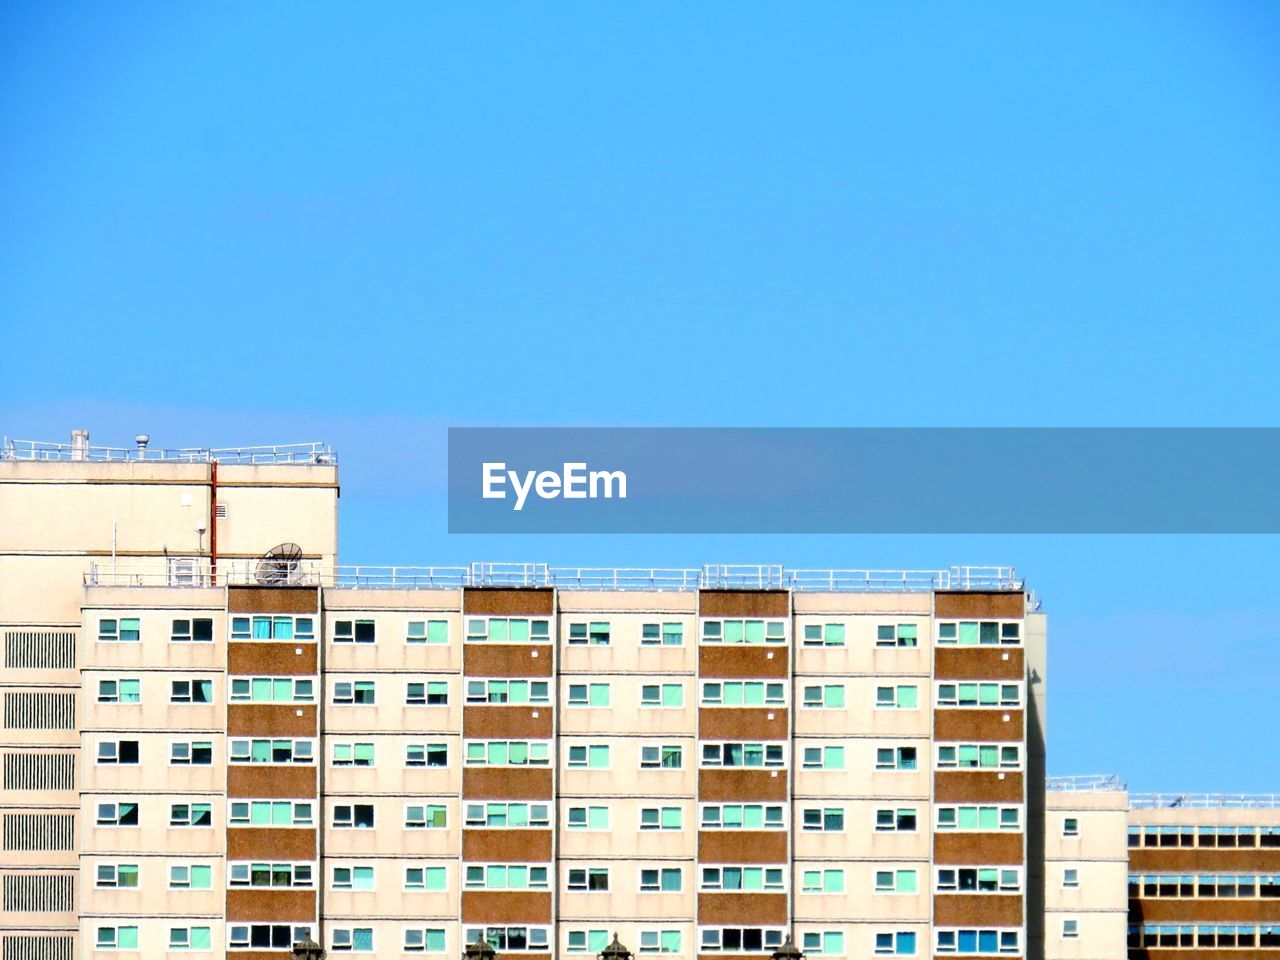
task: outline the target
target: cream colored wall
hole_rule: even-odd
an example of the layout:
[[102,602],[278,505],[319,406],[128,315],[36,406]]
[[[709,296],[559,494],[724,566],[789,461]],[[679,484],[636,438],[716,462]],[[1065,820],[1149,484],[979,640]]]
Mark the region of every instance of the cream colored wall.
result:
[[[696,803],[691,799],[674,798],[658,801],[611,798],[596,798],[562,795],[557,799],[558,823],[567,824],[567,807],[607,805],[610,809],[610,831],[571,830],[561,827],[557,839],[559,856],[578,858],[692,858],[696,854],[697,837]],[[679,831],[639,830],[640,807],[659,805],[681,807],[683,829]]]
[[[1045,862],[1043,882],[1045,907],[1044,950],[1045,960],[1122,960],[1127,956],[1128,860],[1126,819],[1129,794],[1123,791],[1054,790],[1046,792],[1045,817]],[[1079,837],[1063,836],[1063,823],[1068,816],[1079,820]],[[1062,881],[1066,869],[1078,870],[1079,887],[1065,888]],[[1079,937],[1063,938],[1062,921],[1077,920]]]
[[[894,860],[870,862],[796,859],[791,870],[795,921],[820,923],[835,918],[849,920],[900,921],[905,920],[928,921],[931,916],[932,902],[930,868],[927,860]],[[802,874],[806,870],[837,868],[843,868],[845,873],[845,893],[801,893]],[[874,877],[876,871],[905,870],[917,870],[918,884],[916,894],[876,893]]]
[[[82,796],[79,829],[81,851],[88,855],[105,857],[140,852],[221,856],[225,846],[226,807],[224,798],[219,795],[197,795],[172,792],[150,794],[112,792],[108,793],[87,793]],[[96,810],[98,802],[116,802],[121,800],[139,803],[139,825],[135,827],[108,827],[96,825]],[[209,802],[212,806],[212,826],[197,828],[170,828],[169,821],[171,803]]]
[[[931,854],[930,808],[927,795],[912,800],[894,796],[874,800],[822,799],[795,800],[792,815],[795,826],[793,837],[793,854],[797,859],[876,860],[905,860],[928,859]],[[845,830],[841,832],[807,831],[802,829],[802,811],[808,807],[842,807],[845,815]],[[917,830],[913,832],[875,831],[876,809],[913,807],[917,809]]]
[[[796,706],[793,723],[795,737],[859,734],[890,738],[903,737],[930,737],[932,729],[931,701],[933,696],[929,676],[848,676],[836,678],[829,676],[796,676],[791,700]],[[841,682],[845,687],[845,707],[841,709],[804,707],[804,687],[814,685],[828,685]],[[878,686],[913,685],[917,686],[918,706],[914,709],[880,708],[875,705]]]
[[[437,857],[457,856],[461,851],[462,828],[461,803],[457,796],[426,794],[419,797],[396,796],[392,797],[327,793],[323,801],[323,825],[325,836],[325,856],[336,858],[347,858],[363,856],[394,856]],[[332,828],[334,807],[339,804],[372,803],[375,808],[375,829]],[[446,806],[447,828],[406,829],[404,825],[405,806],[419,802]]]
[[1129,810],[1127,821],[1129,825],[1166,825],[1245,826],[1249,825],[1264,826],[1280,825],[1280,808],[1274,807],[1242,808],[1216,807],[1202,808],[1185,807],[1141,808]]
[[[606,918],[654,917],[679,921],[692,921],[695,915],[697,886],[696,865],[693,859],[643,860],[611,860],[605,857],[562,860],[560,867],[559,887],[560,891],[559,906],[561,921],[578,927],[594,925],[596,921]],[[602,865],[610,869],[609,890],[605,892],[566,892],[569,869]],[[658,869],[678,867],[683,871],[681,892],[640,892],[640,869]],[[638,942],[626,944],[634,950],[638,949]]]
[[[170,926],[207,926],[211,928],[211,941],[215,949],[212,955],[222,956],[226,941],[225,925],[216,917],[175,917],[157,918],[145,916],[114,916],[107,918],[81,917],[79,921],[81,949],[81,956],[114,960],[140,960],[164,955],[167,951]],[[140,951],[108,950],[94,950],[97,927],[102,924],[125,924],[138,926]]]
[[[226,898],[226,886],[223,862],[220,857],[176,857],[153,854],[83,855],[80,864],[79,900],[83,915],[102,916],[157,914],[197,916],[222,913]],[[205,864],[212,868],[211,888],[207,890],[169,890],[169,874],[171,865]],[[95,883],[99,864],[137,864],[139,868],[139,886],[133,889],[97,889]]]

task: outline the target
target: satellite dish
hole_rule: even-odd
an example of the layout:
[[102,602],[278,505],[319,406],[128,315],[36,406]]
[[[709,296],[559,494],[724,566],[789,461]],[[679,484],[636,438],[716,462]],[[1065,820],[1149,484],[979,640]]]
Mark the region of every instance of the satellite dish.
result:
[[255,579],[259,585],[276,586],[296,584],[300,581],[303,552],[301,547],[295,543],[282,543],[269,550],[257,564],[255,571]]

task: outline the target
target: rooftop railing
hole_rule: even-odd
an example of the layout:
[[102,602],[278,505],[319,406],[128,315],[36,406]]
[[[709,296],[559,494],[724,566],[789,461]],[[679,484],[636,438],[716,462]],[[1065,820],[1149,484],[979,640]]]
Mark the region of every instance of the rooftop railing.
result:
[[1220,809],[1225,808],[1248,809],[1275,808],[1280,807],[1280,794],[1174,793],[1139,793],[1130,795],[1129,805],[1131,809],[1173,809],[1177,808],[1200,809]]
[[327,443],[317,442],[225,448],[192,448],[112,447],[55,442],[4,439],[0,452],[0,459],[18,461],[191,463],[274,464],[314,465],[331,466],[337,464],[337,455]]
[[1008,567],[960,567],[936,571],[844,570],[788,570],[778,565],[709,565],[701,568],[587,568],[554,567],[539,563],[475,563],[468,566],[407,566],[327,565],[314,560],[275,558],[219,560],[215,575],[207,558],[158,558],[151,564],[131,558],[128,563],[95,561],[85,575],[86,586],[302,585],[360,589],[429,589],[475,587],[552,587],[567,590],[630,591],[692,591],[700,589],[787,589],[812,592],[914,592],[938,589],[1019,589],[1022,583]]
[[1052,776],[1046,777],[1046,789],[1052,791],[1122,792],[1127,789],[1127,784],[1114,774],[1097,774],[1093,775]]

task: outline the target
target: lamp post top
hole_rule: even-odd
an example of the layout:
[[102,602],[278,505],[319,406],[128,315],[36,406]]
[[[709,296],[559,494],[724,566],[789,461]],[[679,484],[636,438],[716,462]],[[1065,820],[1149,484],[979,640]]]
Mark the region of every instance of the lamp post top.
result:
[[600,960],[632,960],[633,954],[619,941],[617,933],[615,931],[613,941],[599,954]]
[[302,940],[295,943],[292,949],[293,960],[323,960],[326,954],[319,944],[308,933]]
[[467,960],[494,960],[496,952],[492,945],[486,939],[480,938],[474,943],[466,945],[463,956]]
[[797,948],[790,934],[789,933],[784,942],[772,955],[772,960],[803,960],[804,955],[802,951]]

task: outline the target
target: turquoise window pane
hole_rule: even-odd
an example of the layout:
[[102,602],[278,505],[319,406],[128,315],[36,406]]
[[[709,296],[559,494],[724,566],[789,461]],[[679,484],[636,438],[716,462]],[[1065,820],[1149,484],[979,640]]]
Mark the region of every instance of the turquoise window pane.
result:
[[979,631],[977,622],[963,622],[959,624],[959,642],[963,645],[977,645],[979,638]]
[[664,707],[680,707],[683,703],[683,686],[676,684],[665,684],[662,689],[662,702]]
[[977,808],[973,807],[961,807],[958,811],[958,825],[960,829],[971,830],[979,828],[979,812]]
[[595,768],[606,768],[609,766],[610,754],[610,748],[606,745],[593,745],[589,747],[589,766]]
[[841,685],[833,685],[826,688],[824,694],[824,703],[826,707],[833,708],[842,708],[846,706],[845,691],[845,687]]
[[286,640],[293,639],[294,632],[293,629],[294,625],[292,617],[275,617],[273,625],[273,638]]
[[745,642],[752,644],[765,643],[765,626],[763,621],[750,620],[745,622]]
[[210,865],[193,865],[190,869],[190,884],[192,888],[199,889],[211,889],[212,869]]
[[897,703],[900,708],[909,709],[917,708],[918,702],[918,688],[915,686],[902,686],[898,688],[897,697]]
[[508,626],[508,621],[499,619],[488,620],[488,638],[492,641],[503,642],[507,641],[509,635]]
[[202,950],[207,951],[211,949],[211,928],[207,927],[192,927],[190,930],[190,937],[191,949],[198,951]]
[[443,644],[448,642],[448,625],[447,621],[430,621],[427,626],[427,642],[431,644]]
[[743,621],[724,621],[724,642],[729,643],[743,643],[744,631]]
[[136,950],[138,947],[138,928],[135,926],[122,926],[117,928],[117,944],[120,950]]
[[529,620],[512,620],[509,624],[509,639],[513,642],[527,642],[530,638]]
[[999,827],[997,818],[998,814],[997,808],[993,807],[983,807],[978,809],[977,814],[977,828],[983,830],[995,830]]

